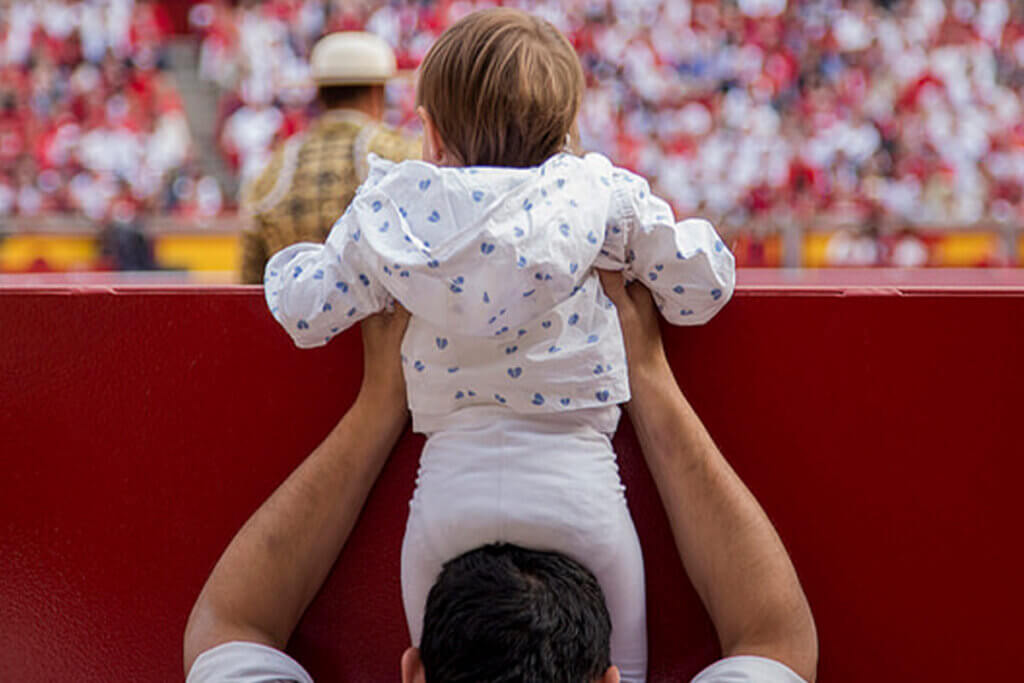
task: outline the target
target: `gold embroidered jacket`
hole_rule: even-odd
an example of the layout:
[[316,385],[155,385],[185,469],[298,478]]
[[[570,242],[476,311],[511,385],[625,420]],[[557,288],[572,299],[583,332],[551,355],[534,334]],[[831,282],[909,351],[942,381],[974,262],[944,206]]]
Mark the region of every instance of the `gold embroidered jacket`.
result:
[[322,115],[303,133],[296,135],[277,147],[266,168],[241,191],[241,208],[247,222],[241,236],[242,257],[241,282],[249,284],[262,284],[265,265],[270,256],[289,245],[299,242],[324,242],[333,224],[344,212],[367,173],[366,158],[370,152],[394,161],[420,157],[420,142],[352,110],[333,110]]

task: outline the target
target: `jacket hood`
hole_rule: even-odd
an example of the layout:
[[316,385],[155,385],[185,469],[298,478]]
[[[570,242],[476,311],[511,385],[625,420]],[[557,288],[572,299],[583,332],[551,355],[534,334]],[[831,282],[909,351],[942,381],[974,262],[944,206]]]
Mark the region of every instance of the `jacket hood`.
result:
[[611,196],[611,163],[601,155],[558,154],[539,166],[530,168],[481,167],[455,168],[438,167],[422,161],[390,162],[371,155],[369,176],[351,206],[357,226],[353,238],[378,279],[395,299],[408,306],[412,313],[454,333],[478,336],[502,335],[511,328],[537,317],[573,295],[602,249]]

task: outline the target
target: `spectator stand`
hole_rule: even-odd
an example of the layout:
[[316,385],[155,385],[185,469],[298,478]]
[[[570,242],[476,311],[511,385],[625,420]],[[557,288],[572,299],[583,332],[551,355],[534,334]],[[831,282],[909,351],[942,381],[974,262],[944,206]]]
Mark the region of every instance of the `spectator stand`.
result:
[[[547,17],[569,37],[580,55],[588,84],[580,124],[583,144],[646,176],[680,215],[705,215],[727,233],[743,265],[1016,265],[1024,201],[1024,5],[1003,0],[902,0],[844,3],[823,0],[657,1],[523,0],[508,3]],[[413,70],[444,27],[487,2],[460,1],[216,0],[191,4],[187,26],[196,43],[197,76],[221,91],[214,137],[229,170],[226,178],[204,177],[189,146],[180,99],[162,70],[168,46],[168,12],[180,21],[183,4],[117,0],[103,5],[72,2],[44,12],[34,3],[16,2],[0,10],[3,76],[0,94],[0,216],[82,215],[88,233],[107,222],[117,201],[149,214],[172,217],[183,224],[234,213],[233,201],[219,193],[258,172],[273,144],[305,128],[315,110],[306,60],[313,42],[325,31],[363,29],[378,33],[393,46],[406,76],[389,87],[391,124],[415,126]]]

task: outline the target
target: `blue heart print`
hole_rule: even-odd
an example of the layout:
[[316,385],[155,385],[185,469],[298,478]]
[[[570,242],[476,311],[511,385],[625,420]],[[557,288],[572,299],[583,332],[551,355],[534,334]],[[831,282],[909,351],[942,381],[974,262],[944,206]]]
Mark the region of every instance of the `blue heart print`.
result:
[[376,200],[372,203],[371,207],[374,212],[379,212],[382,208],[383,204],[380,200]]
[[518,367],[514,367],[508,368],[507,373],[511,378],[516,379],[520,377],[522,373],[522,368],[517,366]]
[[424,179],[419,182],[419,189],[422,191],[426,191],[429,187],[431,183],[432,182],[428,179]]
[[324,276],[324,272],[322,269],[318,269],[313,275],[313,279],[318,280],[322,280]]
[[519,329],[517,334],[521,337],[522,336],[526,334],[527,334],[527,330],[523,329]]
[[360,281],[363,285],[368,287],[370,283],[369,278],[364,274],[359,274],[359,277],[358,275]]
[[476,395],[476,393],[472,390],[467,390],[467,395],[470,397],[475,397]]
[[682,285],[676,285],[673,289],[673,290],[676,294],[680,294],[684,293],[685,289]]
[[459,367],[450,367],[446,370],[449,374],[453,374],[459,371]]
[[650,281],[656,281],[658,278],[658,274],[653,271],[647,274]]
[[399,211],[401,216],[405,219],[408,215],[407,211],[403,207],[399,207]]
[[722,294],[722,290],[717,288],[710,291],[711,295],[713,299],[717,301],[721,298]]
[[503,326],[502,328],[498,330],[494,335],[499,336],[507,332],[510,329],[506,326]]
[[604,372],[604,368],[601,364],[597,364],[593,370],[593,374],[598,375],[596,374],[601,374]]
[[552,324],[550,320],[548,320],[542,322],[542,327],[546,328],[544,329],[550,328],[551,324]]
[[595,397],[602,402],[606,402],[609,397],[609,392],[606,390],[602,390],[595,393]]
[[357,311],[356,307],[352,307],[347,311],[346,316],[349,317],[353,317]]
[[578,268],[578,264],[574,263],[570,263],[569,270],[570,274],[575,274]]
[[595,343],[599,340],[599,336],[596,334],[591,334],[587,339],[588,344],[589,343]]
[[475,202],[480,202],[484,196],[484,192],[480,190],[476,190],[472,192],[472,197]]
[[537,290],[533,289],[522,293],[522,295],[524,298],[532,296],[535,292]]
[[435,209],[428,217],[428,221],[435,223],[440,221],[440,214]]
[[724,248],[724,244],[721,240],[717,240],[714,246],[716,252],[721,252]]
[[560,351],[561,351],[561,347],[555,346],[557,345],[553,345],[549,347],[548,352],[551,353],[556,353]]
[[679,260],[686,260],[686,258],[682,253],[681,251],[677,251],[676,254],[676,259]]
[[593,231],[589,231],[587,235],[587,241],[592,244],[596,244],[597,242],[597,238]]
[[448,346],[448,340],[445,338],[437,337],[435,341],[438,349],[443,350]]
[[493,316],[488,320],[488,324],[490,325],[494,323],[497,319],[497,316]]
[[303,271],[303,270],[300,266],[296,266],[293,272],[293,279],[298,277]]
[[413,365],[415,370],[421,372],[424,370],[425,366],[423,362],[419,360],[416,360]]
[[454,396],[456,400],[462,399],[464,396],[464,394],[461,390],[456,392]]
[[509,355],[514,353],[518,350],[518,346],[517,345],[514,345],[506,347],[505,351],[506,355]]
[[525,257],[523,256],[519,256],[517,260],[517,266],[520,268],[524,267],[527,265],[527,261]]
[[563,188],[566,182],[567,181],[563,178],[558,178],[560,179],[557,179],[556,183],[559,189]]
[[439,262],[435,259],[428,261],[427,266],[430,268],[436,268],[439,266]]
[[535,405],[543,405],[545,401],[544,397],[539,393],[535,393],[533,397],[531,402]]
[[490,303],[490,299],[488,293],[485,291],[483,294],[483,303]]
[[304,330],[309,328],[309,327],[308,323],[304,320],[299,320],[297,323],[297,328],[300,330]]
[[330,303],[325,303],[322,308],[322,312],[327,312],[332,310],[332,307]]
[[360,240],[361,236],[361,231],[362,230],[358,229],[353,233],[353,241],[357,242]]
[[568,319],[567,323],[571,326],[576,325],[579,319],[579,315],[577,313],[573,313]]
[[533,207],[533,203],[528,198],[523,200],[523,209],[526,211],[530,211]]
[[385,274],[390,275],[391,275],[391,271],[389,267],[385,265],[385,266],[382,267]]
[[502,396],[496,393],[494,396],[495,400],[502,404],[506,403],[506,399]]
[[517,226],[513,228],[514,235],[518,238],[520,238],[524,236],[525,232],[523,229]]
[[405,270],[404,270],[399,273],[400,277],[404,278],[408,278],[410,275],[409,271]]
[[480,250],[482,254],[487,255],[491,254],[495,250],[495,245],[492,243],[483,242],[480,246]]
[[383,233],[388,231],[389,227],[389,221],[385,221],[379,228],[379,232]]
[[679,315],[682,316],[688,316],[693,314],[695,312],[691,309],[681,309]]
[[568,237],[570,232],[570,228],[568,224],[563,223],[559,227],[559,231],[563,236]]
[[570,405],[570,399],[568,398],[561,398],[560,401],[561,405],[566,406]]
[[661,271],[662,271],[664,267],[663,264],[656,264],[654,267],[656,271],[660,272]]

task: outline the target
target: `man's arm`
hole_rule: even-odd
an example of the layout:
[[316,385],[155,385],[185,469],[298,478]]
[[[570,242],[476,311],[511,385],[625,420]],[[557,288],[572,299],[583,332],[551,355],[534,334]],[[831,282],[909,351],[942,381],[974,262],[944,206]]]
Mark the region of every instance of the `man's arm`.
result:
[[632,399],[627,407],[648,465],[660,493],[681,559],[715,626],[725,656],[758,655],[784,663],[809,682],[815,680],[817,661],[817,636],[810,608],[787,552],[763,509],[726,461],[678,387],[663,348],[655,309],[648,290],[636,284],[625,290],[621,274],[601,273],[605,291],[618,308],[627,349]]
[[363,383],[355,403],[318,448],[289,476],[238,532],[219,560],[196,601],[185,630],[184,663],[186,674],[199,654],[223,643],[240,640],[284,648],[297,622],[327,576],[356,521],[368,493],[406,424],[407,412],[399,349],[409,315],[400,308],[396,313],[378,315],[363,321],[364,367]]

